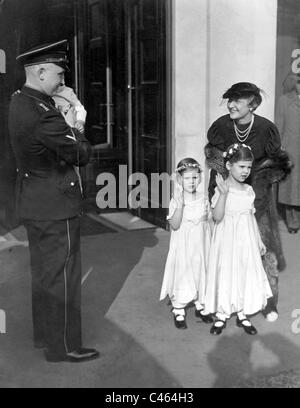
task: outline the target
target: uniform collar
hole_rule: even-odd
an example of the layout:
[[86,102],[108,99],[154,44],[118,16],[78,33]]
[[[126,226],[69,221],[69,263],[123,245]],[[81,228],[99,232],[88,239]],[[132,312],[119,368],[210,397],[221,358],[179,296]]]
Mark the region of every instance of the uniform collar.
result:
[[37,90],[32,88],[25,85],[24,85],[21,90],[23,93],[34,98],[36,98],[43,101],[44,102],[52,105],[55,106],[55,103],[53,99],[49,96]]

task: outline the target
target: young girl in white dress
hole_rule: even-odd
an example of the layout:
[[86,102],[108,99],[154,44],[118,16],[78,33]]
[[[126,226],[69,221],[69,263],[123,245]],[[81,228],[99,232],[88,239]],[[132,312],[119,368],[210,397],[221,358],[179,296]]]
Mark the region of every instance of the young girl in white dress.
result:
[[250,147],[243,144],[237,143],[228,147],[224,154],[225,164],[229,174],[225,181],[220,174],[216,177],[217,186],[211,203],[215,224],[212,237],[209,259],[205,305],[207,312],[216,313],[217,319],[211,328],[210,333],[219,335],[226,326],[226,319],[229,319],[232,313],[237,313],[236,325],[242,327],[247,334],[253,335],[258,332],[246,316],[254,314],[266,307],[267,299],[273,295],[260,257],[265,253],[265,247],[261,239],[254,213],[254,204],[255,194],[251,186],[244,182],[250,174],[253,160],[253,156]]
[[195,306],[195,315],[207,323],[213,323],[212,317],[204,311],[204,303],[206,276],[206,272],[210,242],[211,232],[208,222],[208,213],[209,205],[208,200],[204,193],[198,190],[201,180],[201,169],[199,164],[196,160],[189,158],[179,161],[176,171],[177,184],[175,182],[174,194],[170,202],[168,220],[172,229],[168,256],[166,262],[160,297],[161,301],[167,296],[169,297],[173,307],[174,323],[176,328],[181,329],[187,329],[185,313],[185,308],[190,302],[194,302]]

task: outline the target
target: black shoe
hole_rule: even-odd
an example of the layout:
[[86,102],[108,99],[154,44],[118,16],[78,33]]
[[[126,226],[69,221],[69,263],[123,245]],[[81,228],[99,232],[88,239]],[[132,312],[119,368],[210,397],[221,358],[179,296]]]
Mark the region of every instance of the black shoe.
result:
[[196,317],[201,319],[204,323],[208,323],[210,324],[214,322],[213,318],[212,318],[211,314],[203,315],[200,310],[195,309],[195,315]]
[[[226,328],[226,321],[220,320],[216,320],[210,330],[210,333],[214,335],[218,335],[221,334],[223,329]],[[217,321],[218,322],[224,323],[220,326],[216,326]]]
[[288,228],[288,232],[291,234],[296,234],[297,233],[299,229],[297,228]]
[[[248,319],[244,319],[240,320],[237,316],[236,323],[236,325],[239,327],[243,328],[246,333],[250,335],[254,335],[257,334],[257,330],[256,329],[251,323]],[[242,324],[244,323],[242,322],[247,322],[246,321],[250,323],[250,326]]]
[[183,315],[175,315],[174,313],[174,323],[176,328],[179,329],[187,329],[187,326],[185,316],[183,316],[184,318],[184,320],[177,320],[177,316],[178,317]]
[[98,358],[99,358],[100,355],[98,351],[94,349],[93,349],[82,348],[69,353],[63,354],[57,354],[46,350],[45,353],[46,360],[49,362],[78,362],[76,363],[88,361]]
[[262,312],[263,315],[266,319],[271,312],[275,312],[278,316],[277,302],[275,297],[273,296],[269,298],[268,298],[266,307],[265,308]]

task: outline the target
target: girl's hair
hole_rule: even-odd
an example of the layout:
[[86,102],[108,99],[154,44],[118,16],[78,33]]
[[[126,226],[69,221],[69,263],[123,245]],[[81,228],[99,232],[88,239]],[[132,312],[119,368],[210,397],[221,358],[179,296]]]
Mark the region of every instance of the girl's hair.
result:
[[192,158],[185,158],[180,161],[177,166],[176,170],[177,174],[178,172],[181,176],[185,171],[193,169],[197,169],[200,174],[202,172],[200,164],[194,159]]
[[235,143],[235,144],[230,145],[227,149],[223,154],[223,155],[225,162],[229,161],[231,164],[235,163],[239,161],[253,161],[254,159],[250,146],[243,144],[239,143]]

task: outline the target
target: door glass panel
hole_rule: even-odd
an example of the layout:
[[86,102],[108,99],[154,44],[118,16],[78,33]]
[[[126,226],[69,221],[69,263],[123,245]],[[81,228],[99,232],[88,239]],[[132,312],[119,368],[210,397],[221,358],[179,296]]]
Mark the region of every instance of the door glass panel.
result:
[[148,39],[143,41],[141,45],[142,48],[141,52],[142,62],[142,81],[143,83],[148,82],[157,81],[157,45],[157,40]]
[[127,141],[128,137],[126,125],[127,118],[126,111],[127,84],[126,79],[125,17],[124,13],[126,0],[78,0],[77,5],[79,56],[79,83],[87,112],[86,135],[93,147],[91,157],[87,166],[82,170],[86,197],[89,202],[95,203],[95,198],[100,188],[96,183],[97,176],[103,172],[114,174],[118,180],[119,164],[127,164]]
[[141,3],[141,11],[142,15],[141,22],[143,28],[146,29],[150,29],[156,26],[157,26],[158,20],[158,11],[159,7],[158,2],[160,0],[142,0]]
[[104,87],[106,79],[105,77],[106,67],[105,60],[106,62],[106,56],[105,47],[101,44],[102,42],[103,41],[99,42],[95,45],[93,43],[94,48],[91,47],[90,53],[90,57],[93,62],[90,68],[90,76],[91,82],[93,82]]
[[90,1],[89,13],[90,15],[90,38],[94,38],[101,37],[103,34],[103,27],[105,27],[105,22],[104,17],[105,17],[103,8],[103,4],[94,1],[94,2]]
[[109,30],[108,5],[108,0],[88,0],[88,24],[89,28],[88,63],[88,76],[87,81],[89,84],[87,91],[86,99],[88,104],[88,113],[87,122],[88,136],[92,144],[99,147],[112,147],[113,142],[112,135],[112,128],[113,124],[112,117],[112,83],[110,49],[109,45],[111,34]]
[[143,134],[157,139],[159,138],[159,119],[158,110],[159,104],[158,95],[154,94],[153,95],[149,94],[144,94],[143,99],[142,124],[143,122]]
[[[138,216],[146,220],[161,225],[165,225],[165,209],[162,204],[162,195],[159,195],[157,189],[152,191],[151,182],[151,176],[166,172],[167,168],[166,129],[166,61],[165,14],[166,0],[137,0],[131,14],[132,18],[132,63],[132,75],[134,87],[133,108],[133,136],[134,154],[133,171],[142,173],[147,176],[148,186],[141,193],[141,206],[137,211]],[[162,180],[163,188],[165,192],[168,180]],[[152,198],[153,192],[157,193],[154,200]]]

